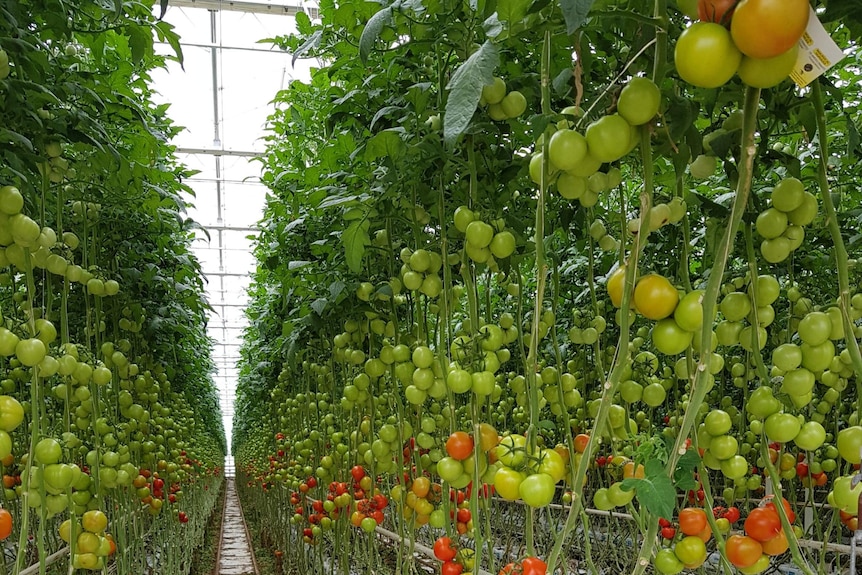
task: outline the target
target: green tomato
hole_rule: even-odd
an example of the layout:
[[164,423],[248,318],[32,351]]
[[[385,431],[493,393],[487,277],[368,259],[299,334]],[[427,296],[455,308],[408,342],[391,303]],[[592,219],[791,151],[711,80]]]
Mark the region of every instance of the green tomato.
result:
[[732,420],[730,415],[725,411],[718,409],[712,409],[707,415],[704,420],[705,428],[706,432],[715,438],[729,432],[732,426]]
[[569,170],[575,168],[586,157],[588,150],[588,145],[586,139],[579,132],[569,129],[562,129],[555,132],[551,137],[548,144],[549,159],[555,167],[561,170]]
[[520,468],[525,464],[527,455],[526,448],[526,440],[525,436],[518,434],[504,436],[496,448],[496,453],[498,458],[503,465],[513,468]]
[[622,89],[617,104],[619,113],[631,126],[637,126],[647,123],[658,113],[661,99],[661,93],[658,87],[652,80],[642,77],[635,77]]
[[5,395],[0,395],[0,429],[6,432],[10,432],[17,428],[23,420],[24,416],[24,411],[23,407],[18,400],[11,396]]
[[680,36],[675,47],[674,59],[678,74],[685,81],[695,86],[706,88],[716,88],[725,84],[736,73],[742,58],[742,53],[736,48],[728,30],[719,24],[708,22],[697,22],[688,27]]
[[566,474],[566,464],[561,455],[555,449],[541,449],[539,453],[539,463],[537,469],[538,473],[543,473],[551,476],[555,484],[564,478]]
[[739,78],[748,86],[765,89],[776,86],[787,78],[795,66],[798,53],[798,44],[794,44],[791,48],[782,54],[769,58],[752,58],[744,55],[737,71]]
[[52,438],[46,438],[39,441],[35,447],[34,454],[36,462],[44,465],[57,464],[62,456],[62,447],[59,442]]
[[837,441],[837,450],[841,457],[846,461],[852,464],[858,464],[862,458],[862,426],[857,425],[842,429],[838,434]]
[[510,501],[517,500],[520,496],[520,486],[526,476],[522,472],[503,466],[498,469],[494,476],[494,484],[496,492],[503,498]]
[[483,86],[481,96],[484,101],[489,104],[498,104],[503,100],[506,94],[506,83],[502,78],[494,77],[491,84]]
[[466,232],[465,231],[467,241],[475,248],[485,248],[489,246],[494,236],[494,230],[490,225],[480,220],[475,220],[467,225]]
[[512,119],[519,117],[527,110],[527,101],[523,94],[519,91],[513,90],[507,94],[500,103],[503,112],[507,118]]
[[815,421],[808,421],[802,425],[801,429],[794,439],[794,441],[799,448],[805,451],[816,451],[825,442],[826,434],[825,428],[819,423]]
[[775,413],[767,417],[764,423],[764,430],[769,440],[781,443],[785,443],[793,440],[799,432],[801,428],[801,423],[797,417],[788,413]]
[[366,517],[362,519],[360,525],[361,529],[366,533],[373,533],[377,526],[375,519],[371,517]]
[[555,482],[551,476],[546,473],[539,472],[528,476],[521,482],[519,489],[519,493],[521,497],[528,506],[535,508],[545,507],[552,501],[555,491]]
[[688,331],[679,326],[673,317],[663,319],[657,322],[652,331],[652,341],[657,350],[666,355],[676,355],[686,350],[692,342],[693,336],[693,331]]
[[586,137],[590,155],[597,161],[601,163],[611,162],[620,158],[629,151],[631,142],[631,127],[623,117],[617,114],[613,114],[602,117],[591,124],[586,131]]
[[22,364],[28,367],[32,367],[42,362],[46,355],[46,347],[44,342],[36,337],[18,341],[15,350],[15,354]]
[[678,575],[685,567],[684,565],[675,554],[673,550],[669,548],[663,548],[658,551],[653,562],[657,571],[663,575]]
[[438,475],[445,481],[452,483],[456,483],[464,474],[464,468],[461,462],[451,457],[444,457],[437,462],[436,469]]
[[614,507],[614,505],[610,500],[607,488],[598,488],[594,494],[593,499],[593,504],[596,509],[603,511],[608,511]]

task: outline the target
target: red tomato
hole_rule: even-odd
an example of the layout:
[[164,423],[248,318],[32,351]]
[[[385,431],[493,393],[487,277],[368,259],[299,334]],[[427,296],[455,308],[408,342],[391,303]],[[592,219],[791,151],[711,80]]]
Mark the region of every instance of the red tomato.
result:
[[441,575],[460,575],[463,571],[463,567],[461,564],[450,561],[442,564],[441,570]]
[[780,518],[775,510],[764,508],[755,508],[749,514],[744,523],[744,529],[747,535],[760,542],[768,541],[776,537],[781,530]]
[[546,575],[547,571],[547,564],[542,560],[535,557],[527,557],[522,562],[522,567],[523,575]]
[[734,523],[739,520],[740,516],[740,511],[736,506],[728,507],[723,517],[727,518],[730,523]]
[[450,538],[446,536],[438,538],[435,542],[433,548],[434,554],[437,559],[444,562],[453,560],[457,554],[457,550],[452,547],[452,542]]
[[698,5],[698,15],[700,20],[706,22],[714,22],[726,25],[730,22],[737,0],[699,0]]

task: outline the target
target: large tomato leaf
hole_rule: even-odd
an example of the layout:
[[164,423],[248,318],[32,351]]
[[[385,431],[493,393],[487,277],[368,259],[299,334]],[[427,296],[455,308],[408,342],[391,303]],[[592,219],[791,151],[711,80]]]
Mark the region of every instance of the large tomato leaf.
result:
[[592,6],[594,0],[559,0],[560,7],[564,17],[566,24],[567,33],[571,35],[579,28],[583,25]]
[[400,1],[396,0],[394,3],[384,8],[373,15],[369,20],[362,32],[359,43],[359,52],[360,58],[363,63],[367,62],[368,57],[384,26],[391,22],[393,11],[400,6]]
[[467,128],[479,102],[483,86],[491,84],[493,80],[493,72],[499,64],[499,55],[497,47],[491,41],[487,41],[466,60],[454,73],[447,87],[450,93],[446,104],[444,122],[444,140],[451,145]]
[[369,224],[367,219],[361,219],[352,222],[342,234],[342,242],[344,246],[346,262],[350,270],[354,273],[359,273],[361,269],[362,260],[370,240],[368,232]]
[[671,480],[665,473],[664,465],[659,460],[655,459],[647,462],[644,467],[645,478],[628,478],[623,480],[621,488],[626,491],[635,490],[638,501],[653,515],[659,517],[672,517],[676,499],[676,491]]

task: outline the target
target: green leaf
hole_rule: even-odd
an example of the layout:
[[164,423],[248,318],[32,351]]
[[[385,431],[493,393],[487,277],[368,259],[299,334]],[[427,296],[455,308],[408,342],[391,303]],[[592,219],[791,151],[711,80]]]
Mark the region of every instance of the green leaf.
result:
[[510,25],[521,21],[526,15],[533,0],[498,0],[497,5],[497,12],[498,16],[501,21],[509,22]]
[[376,13],[370,18],[362,32],[359,42],[359,52],[360,58],[363,63],[367,62],[368,57],[384,26],[391,21],[393,10],[397,9],[400,5],[400,1],[397,1],[392,4],[384,8]]
[[318,29],[301,45],[297,49],[294,53],[292,58],[291,65],[295,66],[296,61],[312,47],[317,47],[320,43],[323,31],[322,29]]
[[564,96],[571,90],[571,81],[573,77],[573,72],[572,68],[568,67],[562,70],[552,81],[552,85],[555,95]]
[[5,128],[0,128],[0,142],[6,142],[20,144],[32,152],[34,149],[31,141],[23,135]]
[[621,488],[626,491],[635,490],[638,502],[654,516],[668,518],[673,516],[676,500],[676,492],[670,478],[662,473],[654,476],[648,475],[644,479],[628,478],[623,480]]
[[491,84],[493,80],[493,72],[499,64],[499,55],[497,47],[491,41],[487,41],[466,60],[454,73],[447,87],[450,92],[446,105],[444,120],[444,140],[449,144],[454,143],[457,139],[467,128],[479,102],[483,86]]
[[149,32],[145,33],[140,27],[136,26],[128,26],[129,38],[129,45],[131,52],[132,59],[136,64],[141,62],[148,51],[148,47],[152,49],[152,37]]
[[318,298],[310,304],[313,310],[319,315],[323,315],[326,307],[329,302],[326,298]]
[[374,116],[369,126],[369,130],[373,130],[374,126],[379,119],[386,115],[391,113],[405,110],[404,106],[385,106],[379,110]]
[[307,35],[311,30],[311,20],[307,13],[303,11],[298,11],[295,16],[295,22],[298,32],[303,35]]
[[699,464],[701,459],[696,450],[692,449],[688,449],[679,459],[675,468],[673,482],[677,490],[688,491],[697,488],[697,482],[694,477],[694,471]]
[[495,12],[483,22],[483,29],[488,37],[495,38],[503,32],[503,27],[497,13]]
[[829,0],[826,4],[826,8],[821,17],[821,21],[825,23],[836,21],[854,21],[858,24],[862,24],[862,0]]
[[360,273],[362,261],[367,247],[370,243],[368,231],[369,224],[367,220],[356,220],[349,225],[342,235],[342,240],[345,251],[346,262],[350,270],[354,273]]
[[571,35],[584,24],[594,0],[559,0],[561,10],[563,14],[566,23],[567,33]]
[[381,157],[388,157],[394,159],[400,156],[404,148],[404,144],[398,132],[391,130],[386,130],[377,134],[368,141],[364,154],[365,161],[372,161]]

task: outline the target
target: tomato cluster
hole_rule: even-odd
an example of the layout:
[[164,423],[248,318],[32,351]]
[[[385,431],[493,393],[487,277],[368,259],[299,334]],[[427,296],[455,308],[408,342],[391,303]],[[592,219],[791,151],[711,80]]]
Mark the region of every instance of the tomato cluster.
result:
[[768,88],[778,85],[790,74],[796,63],[799,40],[807,26],[810,12],[809,3],[804,0],[743,0],[738,3],[725,0],[700,0],[698,14],[700,21],[689,26],[681,35],[676,45],[674,58],[678,74],[685,81],[698,87],[715,88],[722,86],[736,74],[748,85],[759,88]]

